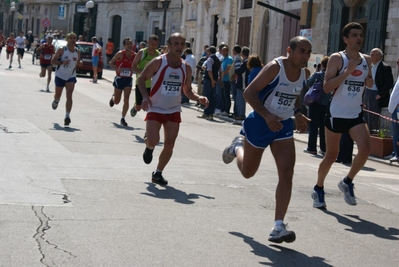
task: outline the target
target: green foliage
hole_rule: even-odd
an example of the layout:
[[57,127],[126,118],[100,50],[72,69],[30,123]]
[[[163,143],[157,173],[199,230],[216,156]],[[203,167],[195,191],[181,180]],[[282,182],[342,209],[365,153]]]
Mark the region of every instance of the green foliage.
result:
[[381,128],[380,130],[379,128],[378,137],[383,138],[387,138],[391,137],[389,134],[390,132],[391,131],[385,128]]

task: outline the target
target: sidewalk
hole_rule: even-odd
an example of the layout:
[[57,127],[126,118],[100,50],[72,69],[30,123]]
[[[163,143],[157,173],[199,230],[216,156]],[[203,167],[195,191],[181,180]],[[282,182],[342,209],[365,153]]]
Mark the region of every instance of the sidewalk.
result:
[[[103,69],[103,80],[105,80],[111,83],[113,83],[114,77],[116,72],[110,69]],[[300,142],[301,142],[306,144],[308,140],[308,134],[306,133],[298,133],[294,132],[294,140]],[[389,160],[387,160],[380,158],[372,156],[369,156],[369,160],[370,160],[382,163],[388,165],[394,165],[396,164],[391,164]],[[183,105],[184,108],[188,108],[200,112],[204,111],[202,109],[198,107],[197,107],[192,101],[188,104]],[[215,113],[214,117],[218,118],[218,119],[233,123],[233,118],[225,116],[217,115]],[[252,110],[251,106],[247,103],[246,110],[247,115]],[[356,144],[354,144],[353,155],[357,155],[357,148]],[[197,85],[193,83],[192,87],[195,92],[197,91]],[[133,88],[135,88],[135,79],[136,79],[135,75],[133,75]]]

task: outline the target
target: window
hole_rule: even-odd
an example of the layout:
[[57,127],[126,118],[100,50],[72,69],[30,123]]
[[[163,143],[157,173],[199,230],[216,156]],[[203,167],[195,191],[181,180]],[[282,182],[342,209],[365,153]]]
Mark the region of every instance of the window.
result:
[[250,9],[252,8],[252,4],[253,0],[243,0],[243,7],[241,8],[246,9]]

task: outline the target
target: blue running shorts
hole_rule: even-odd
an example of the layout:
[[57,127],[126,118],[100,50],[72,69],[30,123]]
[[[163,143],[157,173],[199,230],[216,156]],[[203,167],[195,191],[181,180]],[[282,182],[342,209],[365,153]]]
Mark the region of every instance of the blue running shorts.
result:
[[248,116],[243,122],[243,126],[241,130],[240,134],[244,135],[249,143],[253,146],[257,148],[262,148],[264,149],[274,141],[279,140],[288,139],[293,137],[293,130],[294,124],[291,118],[285,120],[280,122],[284,125],[281,131],[276,132],[272,132],[269,128],[264,118],[257,113],[252,111]]

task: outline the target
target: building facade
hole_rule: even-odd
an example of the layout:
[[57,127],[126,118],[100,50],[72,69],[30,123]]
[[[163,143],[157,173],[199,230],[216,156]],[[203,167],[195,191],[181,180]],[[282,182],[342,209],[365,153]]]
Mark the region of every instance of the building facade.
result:
[[[313,47],[313,52],[318,58],[311,58],[316,63],[324,55],[328,55],[344,48],[340,33],[343,26],[350,21],[355,21],[361,23],[365,30],[365,42],[363,52],[368,54],[373,47],[380,47],[384,53],[384,61],[391,65],[396,72],[396,60],[399,55],[398,38],[399,30],[395,27],[399,20],[399,1],[389,0],[316,0],[311,1],[287,0],[283,1],[273,0],[183,0],[183,20],[181,30],[186,37],[193,42],[192,46],[197,57],[201,54],[203,45],[208,44],[217,45],[225,41],[231,48],[236,44],[249,47],[251,52],[260,56],[263,62],[267,62],[278,56],[285,55],[289,40],[293,37],[300,34],[302,29],[312,41]],[[313,15],[313,24],[306,26],[306,17],[309,12]],[[302,7],[303,2],[312,2],[314,8],[309,10]],[[294,15],[294,17],[282,13],[287,12]],[[295,16],[303,19],[299,21]],[[261,6],[265,4],[270,7]]]

